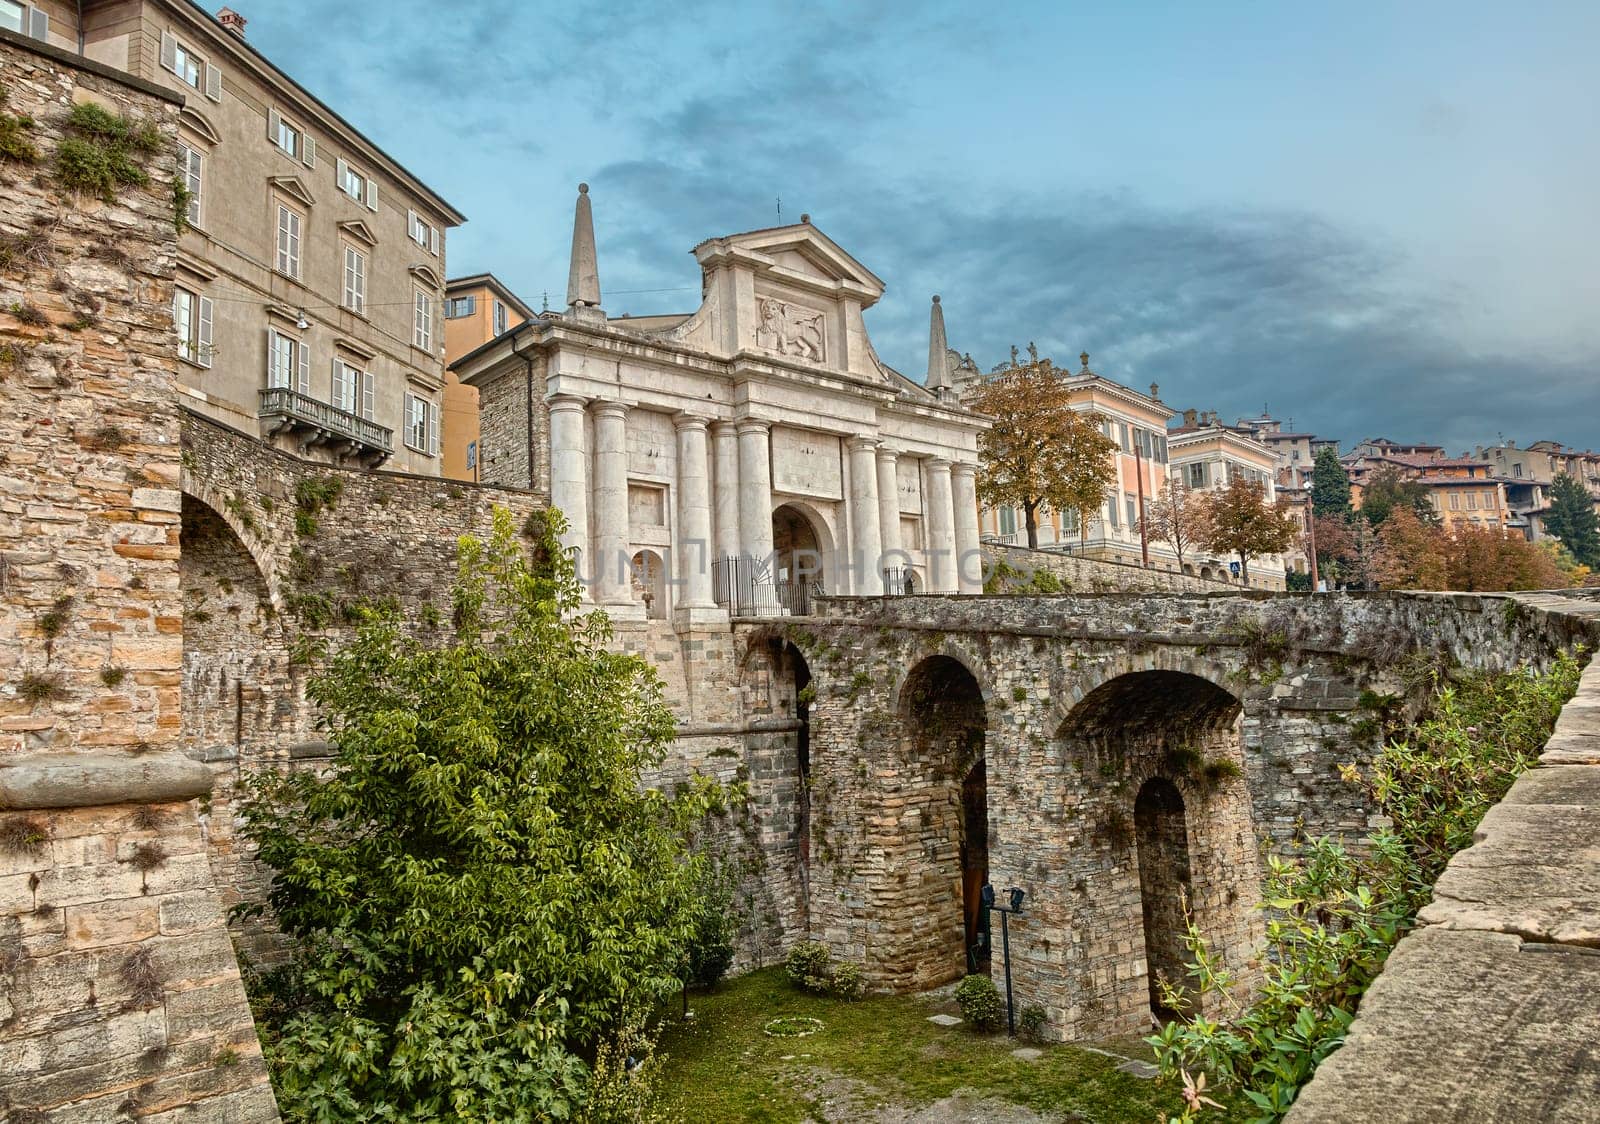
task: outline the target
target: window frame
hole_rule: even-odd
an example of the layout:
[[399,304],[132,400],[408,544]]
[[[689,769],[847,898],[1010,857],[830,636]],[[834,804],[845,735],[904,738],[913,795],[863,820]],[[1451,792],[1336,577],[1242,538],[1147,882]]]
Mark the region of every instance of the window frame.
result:
[[[304,148],[304,134],[302,129],[280,113],[276,116],[277,132],[273,139],[275,146],[282,152],[297,161],[301,159]],[[292,136],[292,146],[284,146],[284,136],[286,132]]]
[[[181,361],[203,369],[211,368],[214,345],[214,306],[212,300],[197,290],[181,284],[174,286],[172,305],[174,330],[177,341],[177,353]],[[180,320],[179,312],[180,298],[187,298],[185,316]]]
[[497,337],[504,334],[507,330],[508,320],[508,309],[504,302],[495,298],[492,309],[493,323],[493,334]]
[[[342,242],[341,291],[341,308],[365,317],[367,308],[366,297],[366,280],[369,261],[368,254],[349,242]],[[356,268],[352,271],[352,262],[356,262]],[[352,287],[352,275],[356,283]]]
[[[276,209],[274,228],[274,238],[275,246],[274,265],[275,272],[297,281],[302,280],[304,264],[304,238],[307,215],[276,196],[273,201]],[[285,216],[289,216],[293,221],[294,230],[287,235],[293,241],[293,253],[288,262],[292,269],[285,267],[286,252],[285,241]]]
[[203,214],[205,152],[180,139],[179,145],[181,164],[179,174],[190,193],[189,209],[186,219],[188,226],[204,229]]
[[[445,319],[457,319],[466,318],[476,314],[476,295],[472,294],[467,296],[446,298],[445,307]],[[461,309],[464,304],[465,310]]]
[[419,286],[414,286],[413,315],[413,329],[412,346],[420,350],[431,353],[434,341],[433,310],[433,297],[428,291]]

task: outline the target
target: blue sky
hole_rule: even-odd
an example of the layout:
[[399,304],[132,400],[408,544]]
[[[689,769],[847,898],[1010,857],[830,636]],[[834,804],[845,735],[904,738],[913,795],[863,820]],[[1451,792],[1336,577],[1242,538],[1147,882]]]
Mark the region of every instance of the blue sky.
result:
[[592,184],[605,308],[614,314],[693,310],[699,277],[689,249],[702,238],[770,225],[802,212],[887,281],[890,291],[866,316],[884,360],[919,377],[925,365],[928,296],[942,293],[951,342],[987,369],[1030,340],[1063,363],[1087,348],[1098,372],[1140,387],[1158,381],[1164,401],[1238,417],[1267,407],[1297,427],[1349,441],[1379,434],[1463,448],[1503,437],[1600,446],[1600,4],[1550,3],[858,4],[388,3],[355,6],[280,0],[243,5],[250,41],[470,216],[448,245],[452,275],[491,269],[532,304],[563,302],[575,183]]

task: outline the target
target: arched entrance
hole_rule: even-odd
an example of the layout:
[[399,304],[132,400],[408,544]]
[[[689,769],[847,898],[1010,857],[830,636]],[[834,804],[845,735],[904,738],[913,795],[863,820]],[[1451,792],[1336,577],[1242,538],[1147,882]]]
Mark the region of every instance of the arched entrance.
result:
[[832,543],[824,521],[795,502],[786,502],[777,507],[773,513],[774,591],[781,608],[792,615],[809,615],[813,596],[827,592],[827,568],[832,556]]
[[665,573],[664,565],[660,555],[652,550],[646,549],[635,553],[631,561],[630,578],[633,597],[645,605],[647,618],[665,620],[667,615],[667,603]]
[[[1094,1014],[1082,1033],[1119,1033],[1147,1029],[1151,1018],[1172,1017],[1157,981],[1181,988],[1188,984],[1185,901],[1198,930],[1232,970],[1245,972],[1258,924],[1252,904],[1259,899],[1260,872],[1241,742],[1242,703],[1230,691],[1200,674],[1153,668],[1114,676],[1087,693],[1071,710],[1057,733],[1069,781],[1066,861],[1058,879],[1070,887],[1071,925],[1084,936],[1066,975],[1080,986],[1066,1001]],[[1130,950],[1126,942],[1130,934],[1140,934]]]
[[922,896],[914,904],[926,920],[927,937],[915,951],[918,976],[930,985],[989,968],[988,914],[980,905],[980,891],[988,880],[989,832],[986,755],[987,710],[980,686],[971,671],[955,658],[940,655],[927,657],[914,667],[902,685],[898,707],[908,768],[930,781],[916,791],[921,858],[911,880]]
[[1151,1010],[1158,1018],[1167,1019],[1179,1014],[1166,1004],[1160,985],[1161,981],[1181,990],[1187,981],[1188,952],[1183,941],[1188,928],[1184,909],[1192,894],[1187,826],[1183,799],[1175,784],[1164,777],[1151,777],[1140,789],[1134,804],[1135,836]]

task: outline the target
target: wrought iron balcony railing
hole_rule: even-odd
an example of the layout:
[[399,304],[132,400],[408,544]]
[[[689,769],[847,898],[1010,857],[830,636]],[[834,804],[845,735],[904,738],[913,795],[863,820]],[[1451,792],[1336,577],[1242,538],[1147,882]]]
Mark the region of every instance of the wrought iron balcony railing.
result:
[[288,430],[302,433],[302,451],[314,446],[346,444],[347,448],[338,451],[339,455],[354,456],[371,463],[380,463],[392,453],[393,430],[287,387],[269,387],[261,390],[259,416],[269,424],[272,433]]

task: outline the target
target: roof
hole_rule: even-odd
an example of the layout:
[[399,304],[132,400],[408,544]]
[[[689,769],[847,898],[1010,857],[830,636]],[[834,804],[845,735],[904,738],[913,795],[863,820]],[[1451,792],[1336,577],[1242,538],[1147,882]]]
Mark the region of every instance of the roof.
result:
[[445,291],[447,296],[464,290],[485,287],[492,289],[520,314],[525,319],[532,320],[537,314],[490,271],[475,274],[446,280]]
[[450,225],[459,225],[467,221],[464,215],[340,114],[310,92],[249,43],[244,37],[228,29],[210,13],[192,0],[164,0],[168,6],[191,18],[198,18],[223,43],[247,56],[312,105],[324,113],[389,166],[390,173],[413,183],[420,194],[444,215]]

